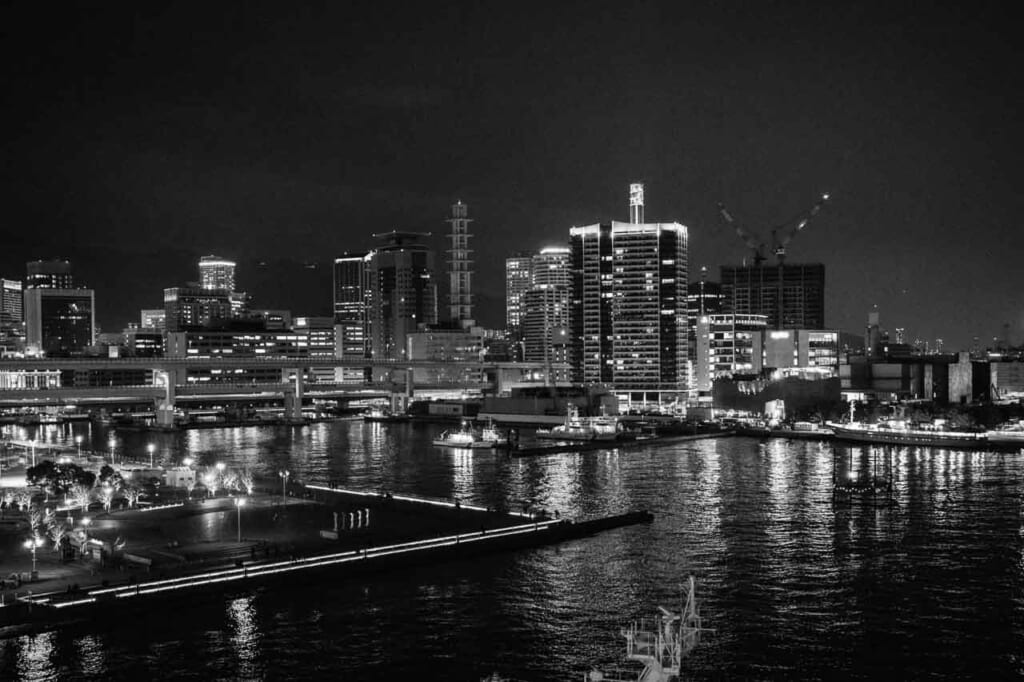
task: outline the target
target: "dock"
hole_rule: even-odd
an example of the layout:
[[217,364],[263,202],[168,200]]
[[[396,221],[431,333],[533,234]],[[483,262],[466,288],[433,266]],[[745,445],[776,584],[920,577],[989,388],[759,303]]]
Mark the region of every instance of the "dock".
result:
[[652,445],[710,439],[736,435],[733,431],[720,431],[703,433],[642,436],[615,440],[555,441],[549,443],[528,445],[508,450],[509,456],[518,457],[538,456],[571,452],[585,452],[598,450],[631,448]]
[[[320,581],[333,581],[353,576],[374,576],[386,571],[399,571],[410,567],[460,561],[479,555],[554,544],[629,525],[652,522],[654,515],[644,510],[596,518],[578,519],[553,518],[544,512],[503,512],[453,502],[338,489],[330,486],[307,485],[306,489],[311,496],[339,510],[354,505],[367,511],[365,516],[384,516],[389,508],[400,514],[428,515],[451,523],[456,532],[396,542],[373,543],[364,535],[357,544],[323,543],[316,552],[294,552],[281,556],[234,560],[233,565],[192,569],[179,575],[141,579],[137,574],[115,582],[109,579],[83,588],[24,592],[0,605],[0,638],[98,618],[115,619],[126,611],[157,608],[162,600],[171,599],[177,609],[183,603],[222,598],[225,593],[243,592],[258,587],[280,590],[312,588]],[[321,531],[326,538],[332,531]]]

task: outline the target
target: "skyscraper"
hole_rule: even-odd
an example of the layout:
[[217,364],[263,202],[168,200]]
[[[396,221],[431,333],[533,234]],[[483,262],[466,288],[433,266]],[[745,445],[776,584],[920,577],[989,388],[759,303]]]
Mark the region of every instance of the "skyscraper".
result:
[[[669,392],[668,401],[678,399],[678,392],[687,389],[687,313],[686,304],[688,232],[686,227],[678,223],[625,223],[613,222],[570,228],[571,265],[573,278],[571,312],[575,348],[573,356],[575,380],[586,383],[601,383],[631,391]],[[631,187],[630,216],[638,221],[643,215],[642,193]]]
[[[366,358],[370,350],[367,343],[367,301],[368,297],[366,273],[369,255],[365,252],[345,255],[335,258],[333,275],[334,291],[335,353],[337,357],[352,360]],[[349,368],[342,368],[341,376],[336,377],[339,381],[361,383],[370,378],[363,369]]]
[[464,328],[472,327],[474,323],[472,309],[473,304],[472,289],[472,251],[469,247],[469,223],[473,221],[468,216],[468,206],[459,201],[451,207],[452,216],[447,219],[451,229],[449,234],[450,246],[448,250],[449,285],[448,304],[448,319],[454,326]]
[[799,264],[781,263],[776,265],[722,266],[720,270],[724,312],[745,315],[757,314],[766,316],[770,329],[825,329],[824,295],[825,285],[825,266],[821,264]]
[[21,281],[15,280],[0,279],[0,342],[14,338],[20,338],[24,336],[23,319],[23,290]]
[[81,352],[95,341],[95,296],[93,290],[74,286],[70,262],[66,260],[33,261],[26,264],[27,277],[23,297],[23,308],[26,332],[26,345],[50,356],[65,356]]
[[[566,247],[546,247],[532,257],[530,267],[530,287],[522,297],[522,337],[525,361],[548,364],[568,362],[571,345],[569,310],[571,294],[570,250]],[[552,377],[552,379],[566,379],[570,377]]]
[[232,261],[213,255],[200,257],[199,266],[200,285],[202,289],[211,290],[223,290],[230,292],[235,292],[235,273],[236,263]]
[[437,289],[434,278],[435,268],[435,254],[420,241],[430,233],[393,232],[373,235],[384,241],[383,245],[370,252],[366,265],[367,309],[367,335],[372,356],[376,359],[402,359],[407,357],[406,337],[420,326],[437,324]]
[[506,282],[506,330],[511,340],[516,341],[521,340],[524,297],[525,293],[530,289],[532,274],[532,256],[527,253],[519,253],[505,260]]

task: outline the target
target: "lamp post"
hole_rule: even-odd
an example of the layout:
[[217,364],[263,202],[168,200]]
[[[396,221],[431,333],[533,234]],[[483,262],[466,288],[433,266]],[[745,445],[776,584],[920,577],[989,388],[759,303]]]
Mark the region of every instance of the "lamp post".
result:
[[108,441],[108,447],[111,459],[112,466],[115,462],[115,454],[116,440],[112,435]]
[[37,560],[36,549],[41,544],[38,538],[34,537],[25,541],[24,546],[31,551],[32,559],[32,568],[31,572],[32,580],[38,579]]
[[81,551],[83,555],[88,548],[89,539],[88,532],[88,528],[91,522],[91,517],[83,517],[82,521],[84,537],[83,546]]
[[32,467],[36,467],[36,455],[35,453],[36,441],[32,439],[29,443],[31,450]]
[[81,444],[83,439],[83,435],[76,435],[75,440],[77,447],[77,454],[80,459],[82,454],[81,449]]
[[280,470],[278,473],[282,480],[282,502],[285,502],[286,498],[286,484],[290,474],[289,470]]
[[242,497],[237,497],[234,502],[237,509],[237,542],[241,543],[241,509],[246,503],[246,498]]
[[147,446],[147,450],[148,450],[151,462],[151,468],[155,468],[155,461],[154,457],[155,445],[156,444],[150,443]]

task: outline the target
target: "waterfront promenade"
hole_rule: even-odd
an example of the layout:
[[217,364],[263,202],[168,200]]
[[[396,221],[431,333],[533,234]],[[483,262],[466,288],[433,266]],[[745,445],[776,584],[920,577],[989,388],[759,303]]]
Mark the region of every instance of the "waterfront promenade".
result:
[[[426,500],[395,497],[385,492],[365,493],[339,490],[294,488],[287,497],[262,491],[244,498],[244,506],[235,506],[239,498],[225,496],[187,500],[170,497],[159,508],[122,510],[89,515],[88,536],[91,547],[120,548],[97,559],[80,555],[65,561],[51,548],[38,548],[35,559],[38,578],[30,581],[33,563],[31,550],[20,547],[21,535],[1,538],[0,574],[4,579],[0,600],[7,608],[21,601],[50,594],[49,601],[71,600],[98,588],[121,585],[136,585],[171,578],[180,578],[222,568],[259,565],[432,539],[462,533],[487,533],[530,522],[524,513],[506,513]],[[82,529],[82,513],[73,513],[69,524]],[[0,625],[6,624],[0,610]]]

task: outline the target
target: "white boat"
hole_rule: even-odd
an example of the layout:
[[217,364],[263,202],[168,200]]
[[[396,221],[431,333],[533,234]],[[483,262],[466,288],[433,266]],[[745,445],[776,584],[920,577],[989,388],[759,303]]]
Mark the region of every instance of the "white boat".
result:
[[1001,426],[995,429],[987,431],[986,435],[989,442],[994,445],[1020,445],[1024,446],[1024,422],[1016,421]]
[[580,417],[578,407],[574,404],[569,404],[564,423],[548,429],[537,429],[536,437],[542,439],[581,441],[605,440],[609,441],[618,439],[622,435],[623,427],[618,417],[603,414],[599,416],[587,417]]
[[508,439],[491,422],[487,422],[482,428],[476,429],[467,421],[463,421],[460,429],[456,431],[445,430],[438,438],[433,440],[433,445],[444,447],[472,449],[490,449],[508,446]]
[[661,606],[654,619],[635,622],[628,628],[621,630],[627,645],[626,659],[643,664],[642,670],[620,668],[605,670],[595,669],[585,675],[584,682],[673,682],[680,679],[683,660],[698,646],[701,633],[707,631],[702,627],[696,599],[694,577],[689,575],[688,582],[683,586],[682,607],[677,613]]
[[386,423],[408,421],[410,417],[406,414],[394,413],[384,408],[374,406],[362,415],[364,422],[379,422]]

